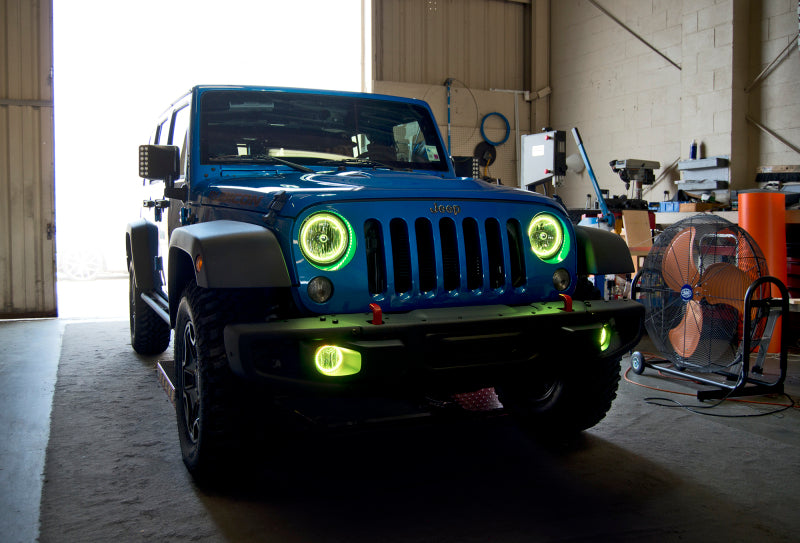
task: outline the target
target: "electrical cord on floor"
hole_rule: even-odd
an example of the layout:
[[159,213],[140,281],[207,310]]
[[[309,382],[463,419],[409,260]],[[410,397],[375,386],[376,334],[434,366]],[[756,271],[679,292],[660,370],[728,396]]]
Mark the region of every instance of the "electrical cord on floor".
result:
[[[726,418],[745,418],[758,417],[777,414],[792,408],[800,408],[792,397],[785,393],[781,393],[789,400],[789,404],[738,399],[728,397],[733,391],[732,389],[728,394],[717,402],[711,405],[697,406],[691,406],[683,404],[671,398],[649,397],[643,399],[647,404],[670,408],[680,408],[696,414]],[[705,412],[700,410],[709,410],[719,406],[726,401],[751,404],[775,406],[779,408],[768,412],[742,415],[729,415],[717,413]],[[695,396],[695,394],[659,388],[635,382],[628,377],[629,367],[625,372],[623,376],[626,381],[637,386],[662,392],[679,395]],[[686,379],[674,378],[676,379],[692,381],[690,379]]]
[[[785,393],[781,393],[791,402],[788,405],[762,402],[756,402],[730,399],[726,396],[714,404],[705,406],[689,406],[681,403],[676,400],[668,398],[650,397],[642,399],[646,403],[660,407],[675,408],[680,408],[695,414],[725,418],[750,418],[759,417],[777,414],[797,406],[792,397]],[[733,401],[766,405],[778,405],[780,408],[767,412],[738,415],[733,415],[700,411],[702,409],[709,410],[719,406],[726,401]],[[673,405],[658,402],[671,402]]]

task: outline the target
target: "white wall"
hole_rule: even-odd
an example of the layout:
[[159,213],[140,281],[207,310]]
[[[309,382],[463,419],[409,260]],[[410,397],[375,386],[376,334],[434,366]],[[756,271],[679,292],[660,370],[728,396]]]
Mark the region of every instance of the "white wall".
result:
[[[567,130],[578,125],[601,188],[609,188],[612,194],[624,194],[624,185],[607,165],[611,159],[638,158],[660,161],[663,169],[678,159],[687,159],[692,139],[700,141],[706,156],[731,155],[732,188],[754,188],[755,167],[761,164],[800,164],[800,156],[766,136],[761,135],[745,120],[748,113],[796,144],[800,143],[800,94],[796,91],[800,76],[800,54],[795,48],[758,90],[746,95],[743,89],[774,56],[797,34],[797,0],[602,0],[601,5],[682,68],[678,70],[586,0],[560,0],[552,3],[552,50],[551,77],[553,90],[551,116],[553,128]],[[569,173],[560,194],[570,206],[580,207],[591,190],[588,174]],[[675,191],[676,172],[644,194],[647,200],[661,200],[664,190]],[[576,152],[573,138],[568,136],[568,153]]]

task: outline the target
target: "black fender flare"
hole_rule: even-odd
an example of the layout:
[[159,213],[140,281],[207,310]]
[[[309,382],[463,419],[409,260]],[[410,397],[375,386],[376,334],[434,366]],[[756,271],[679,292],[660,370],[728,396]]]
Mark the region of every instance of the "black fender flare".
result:
[[170,313],[173,320],[181,293],[187,282],[193,278],[198,286],[205,288],[264,288],[291,287],[291,281],[284,256],[277,238],[273,232],[263,226],[228,220],[218,220],[176,228],[171,235],[169,252],[168,287],[170,294]]
[[158,256],[158,229],[156,225],[142,218],[127,224],[126,233],[127,239],[126,247],[128,260],[133,266],[135,281],[140,291],[146,292],[162,287],[161,276],[155,263]]
[[629,248],[623,238],[615,233],[600,229],[577,225],[575,229],[577,244],[577,275],[594,275],[625,274],[635,272]]

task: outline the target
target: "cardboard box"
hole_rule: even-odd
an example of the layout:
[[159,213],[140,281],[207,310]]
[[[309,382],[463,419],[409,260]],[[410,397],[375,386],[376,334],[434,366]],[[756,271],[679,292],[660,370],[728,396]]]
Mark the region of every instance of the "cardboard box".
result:
[[680,203],[680,212],[701,212],[710,211],[721,208],[723,206],[718,203],[699,202],[697,203]]

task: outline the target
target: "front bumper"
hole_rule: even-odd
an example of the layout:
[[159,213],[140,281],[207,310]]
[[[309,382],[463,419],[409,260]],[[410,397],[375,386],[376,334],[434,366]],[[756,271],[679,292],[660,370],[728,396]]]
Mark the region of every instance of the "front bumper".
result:
[[[642,335],[644,307],[635,301],[573,302],[572,312],[563,311],[563,302],[540,303],[522,306],[491,305],[421,310],[383,316],[383,324],[371,324],[372,314],[366,313],[313,317],[258,323],[231,324],[225,327],[224,337],[229,363],[234,373],[247,379],[267,381],[275,385],[345,389],[360,389],[367,387],[468,390],[472,387],[483,387],[541,369],[542,364],[567,364],[600,358],[619,357],[634,347]],[[335,377],[322,374],[315,367],[314,354],[321,345],[334,345],[360,353],[361,367],[357,374]]]

